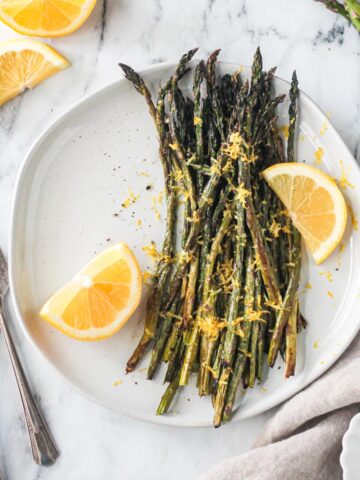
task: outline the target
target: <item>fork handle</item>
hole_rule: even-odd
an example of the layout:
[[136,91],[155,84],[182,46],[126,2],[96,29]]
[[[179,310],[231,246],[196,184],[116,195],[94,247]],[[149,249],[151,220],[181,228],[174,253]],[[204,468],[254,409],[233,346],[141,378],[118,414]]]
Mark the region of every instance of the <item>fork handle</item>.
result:
[[16,378],[22,402],[32,450],[33,458],[38,465],[49,466],[55,462],[59,455],[59,451],[45,422],[38,408],[30,390],[28,382],[18,356],[9,330],[6,323],[3,312],[3,308],[0,302],[0,329],[2,332]]

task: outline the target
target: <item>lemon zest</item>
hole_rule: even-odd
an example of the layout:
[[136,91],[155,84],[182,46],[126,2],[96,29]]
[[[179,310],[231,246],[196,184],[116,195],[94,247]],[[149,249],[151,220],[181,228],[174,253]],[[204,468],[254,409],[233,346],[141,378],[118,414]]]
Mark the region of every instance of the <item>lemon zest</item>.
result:
[[147,271],[143,271],[142,273],[142,277],[144,284],[148,285],[150,284],[149,280],[155,277],[155,274],[152,273]]
[[113,387],[119,386],[119,385],[123,384],[123,381],[118,379],[119,380],[115,380],[112,385],[113,385]]
[[273,220],[272,223],[269,228],[270,233],[271,233],[274,238],[278,238],[280,233],[282,229],[281,225],[275,220]]
[[221,330],[227,326],[227,322],[223,321],[219,321],[219,318],[212,314],[206,314],[204,317],[200,316],[198,317],[200,330],[207,336],[210,338],[216,338]]
[[242,182],[236,189],[235,199],[241,204],[243,208],[246,208],[246,200],[249,195],[250,197],[251,192],[244,187],[244,183]]
[[198,223],[200,222],[200,218],[199,213],[198,211],[194,211],[192,215],[192,217],[187,217],[187,220],[191,223]]
[[289,135],[289,125],[286,124],[284,125],[279,126],[279,130],[283,135],[286,140],[288,139]]
[[128,208],[131,205],[135,203],[140,197],[140,195],[135,195],[131,188],[129,186],[128,192],[129,190],[129,195],[124,201],[122,204],[123,209],[124,208]]
[[321,276],[323,276],[330,282],[334,281],[333,280],[332,273],[329,271],[322,271],[324,272],[319,272],[320,277]]
[[337,181],[338,185],[341,189],[345,190],[348,188],[346,187],[353,188],[354,188],[354,185],[349,182],[348,177],[350,170],[350,166],[347,170],[345,167],[343,160],[340,160],[341,171],[341,175],[340,177]]
[[171,150],[175,151],[180,150],[180,147],[178,143],[169,143],[169,146]]
[[153,195],[151,201],[152,204],[150,208],[152,209],[155,214],[157,222],[158,221],[161,219],[161,215],[157,205],[160,204],[158,205],[162,204],[163,199],[164,191],[161,191],[157,194],[159,195]]
[[282,310],[284,310],[284,308],[283,306],[270,301],[271,300],[265,300],[265,305],[273,309],[281,311]]
[[218,378],[218,374],[210,365],[206,365],[206,369],[211,373],[214,379],[217,379]]
[[219,162],[217,162],[219,161],[215,162],[211,165],[210,170],[211,175],[217,174],[219,175],[221,174],[221,170],[219,166]]
[[352,207],[348,204],[347,205],[348,209],[351,219],[352,226],[355,231],[358,231],[358,220],[357,215],[354,211]]
[[314,153],[315,159],[315,165],[319,165],[323,162],[322,161],[324,155],[324,151],[323,148],[319,147]]
[[254,152],[253,147],[246,143],[246,142],[240,134],[239,132],[233,132],[230,136],[228,143],[222,144],[221,149],[222,153],[227,156],[234,160],[239,158],[245,163],[253,163],[258,159]]
[[[237,325],[243,322],[253,322],[258,321],[264,323],[267,321],[263,318],[263,314],[266,314],[270,312],[267,310],[250,310],[243,316],[237,317],[233,323]],[[252,299],[252,303],[253,301],[255,299]]]
[[153,259],[157,259],[160,257],[160,253],[157,251],[155,242],[151,241],[150,245],[149,245],[142,247],[142,249],[145,253],[147,255]]
[[170,175],[171,175],[176,182],[180,182],[182,181],[184,177],[183,173],[179,167],[177,166],[176,165],[173,169],[173,170]]
[[328,128],[328,123],[325,121],[324,121],[320,129],[320,135],[324,135]]
[[182,250],[182,251],[177,253],[176,257],[179,264],[186,264],[190,262],[193,256],[192,256],[190,252]]

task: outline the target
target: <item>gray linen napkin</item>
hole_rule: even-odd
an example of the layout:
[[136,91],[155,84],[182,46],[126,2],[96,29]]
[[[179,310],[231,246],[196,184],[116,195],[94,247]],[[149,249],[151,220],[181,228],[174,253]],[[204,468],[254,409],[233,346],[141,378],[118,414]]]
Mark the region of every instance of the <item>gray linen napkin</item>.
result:
[[352,416],[358,413],[360,401],[360,333],[350,347],[333,367],[319,379],[283,404],[261,433],[251,451],[223,462],[202,476],[199,480],[337,480],[342,480],[342,471],[339,461],[342,437],[347,429]]

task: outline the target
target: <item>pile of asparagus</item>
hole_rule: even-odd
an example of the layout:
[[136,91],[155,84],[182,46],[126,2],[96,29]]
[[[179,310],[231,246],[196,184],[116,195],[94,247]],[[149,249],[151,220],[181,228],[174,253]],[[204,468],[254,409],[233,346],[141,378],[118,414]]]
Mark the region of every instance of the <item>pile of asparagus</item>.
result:
[[[305,324],[300,314],[297,293],[301,263],[301,238],[280,201],[261,177],[261,171],[277,162],[294,161],[294,145],[297,110],[298,84],[295,72],[291,83],[287,152],[280,136],[276,110],[286,95],[273,96],[273,81],[275,70],[263,71],[260,49],[254,56],[251,79],[243,82],[239,71],[219,77],[217,70],[218,50],[191,70],[189,63],[195,53],[196,48],[183,55],[173,75],[159,90],[156,103],[140,75],[127,65],[120,64],[125,76],[145,99],[156,126],[159,143],[159,155],[164,174],[167,209],[165,236],[148,300],[144,334],[127,364],[127,373],[134,369],[150,345],[152,349],[147,376],[152,379],[161,362],[168,364],[165,379],[169,384],[158,406],[157,414],[166,414],[177,391],[188,384],[191,374],[196,374],[199,395],[211,395],[214,409],[214,426],[230,419],[239,386],[251,388],[263,379],[266,354],[268,363],[272,368],[279,353],[285,358],[285,377],[294,375],[296,359],[296,335]],[[180,81],[193,69],[192,98],[185,96]]]

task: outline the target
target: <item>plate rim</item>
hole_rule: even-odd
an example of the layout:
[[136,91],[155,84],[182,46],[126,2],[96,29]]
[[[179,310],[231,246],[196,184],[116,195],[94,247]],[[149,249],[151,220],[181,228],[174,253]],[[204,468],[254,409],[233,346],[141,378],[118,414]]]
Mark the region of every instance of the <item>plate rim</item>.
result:
[[[350,480],[350,477],[347,476],[351,474],[349,470],[349,464],[347,463],[350,446],[349,448],[349,442],[351,441],[351,437],[356,427],[360,430],[360,413],[356,413],[351,419],[349,423],[348,428],[345,433],[342,439],[342,449],[339,460],[343,471],[344,480]],[[350,469],[351,471],[351,466]]]
[[[14,262],[15,227],[18,208],[21,198],[21,187],[27,169],[33,160],[34,153],[53,130],[74,111],[103,92],[127,81],[125,77],[120,77],[119,79],[111,81],[88,93],[79,100],[74,102],[57,116],[48,126],[44,128],[31,144],[21,163],[15,182],[11,208],[8,261],[9,265],[9,280],[12,304],[15,312],[16,321],[20,324],[22,332],[34,349],[59,376],[63,381],[82,396],[104,408],[119,414],[139,420],[143,420],[157,425],[183,427],[213,427],[212,420],[195,423],[189,420],[179,421],[181,416],[158,416],[145,414],[141,412],[134,413],[120,406],[115,409],[84,391],[61,371],[57,365],[39,346],[26,327],[24,319],[20,311],[20,303],[16,288],[16,278]],[[294,395],[298,394],[311,383],[322,375],[341,357],[353,340],[360,329],[360,316],[358,323],[354,325],[347,338],[338,350],[338,354],[326,363],[317,365],[312,370],[312,374],[306,376],[306,381],[301,381],[294,393],[290,394],[285,390],[283,394],[278,395],[274,401],[267,408],[259,407],[250,408],[247,414],[241,414],[241,409],[234,416],[230,424],[259,415],[279,405]],[[329,119],[316,102],[300,89],[301,99],[309,105],[318,115],[326,120],[328,129],[348,154],[351,165],[360,173],[360,168],[348,147]],[[138,71],[141,75],[145,75],[176,67],[176,62],[161,62],[147,67]],[[223,61],[219,61],[219,65],[238,67],[238,63]],[[274,77],[290,86],[290,82],[279,76]],[[243,71],[249,71],[251,67],[242,65]],[[190,65],[195,64],[191,61]]]

